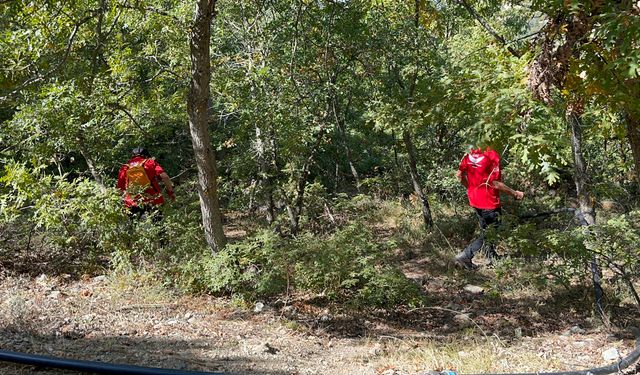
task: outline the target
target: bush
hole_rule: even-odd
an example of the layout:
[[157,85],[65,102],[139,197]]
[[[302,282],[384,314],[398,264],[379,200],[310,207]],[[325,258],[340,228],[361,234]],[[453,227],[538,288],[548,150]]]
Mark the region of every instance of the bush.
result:
[[420,292],[418,287],[392,266],[386,250],[372,241],[372,234],[363,226],[356,223],[341,229],[326,238],[319,238],[307,233],[295,239],[284,239],[269,231],[262,231],[241,242],[229,245],[221,252],[214,256],[204,255],[200,260],[201,266],[195,265],[199,262],[195,259],[182,269],[203,272],[203,280],[192,280],[191,288],[203,288],[213,292],[242,293],[254,298],[266,298],[297,293],[313,293],[337,302],[350,302],[356,306],[375,305],[416,304],[420,302]]
[[[0,204],[2,211],[0,226],[14,229],[5,231],[11,233],[29,228],[26,243],[22,240],[13,242],[9,251],[19,256],[48,256],[41,259],[43,264],[50,260],[57,260],[50,265],[60,272],[72,272],[75,266],[79,272],[84,267],[92,268],[101,267],[103,263],[97,258],[117,251],[123,247],[123,223],[126,219],[119,195],[114,189],[103,189],[94,182],[83,178],[70,179],[66,176],[53,176],[44,174],[42,169],[31,169],[19,164],[12,164],[5,167],[4,173],[0,179]],[[20,254],[16,249],[25,250],[25,254]]]

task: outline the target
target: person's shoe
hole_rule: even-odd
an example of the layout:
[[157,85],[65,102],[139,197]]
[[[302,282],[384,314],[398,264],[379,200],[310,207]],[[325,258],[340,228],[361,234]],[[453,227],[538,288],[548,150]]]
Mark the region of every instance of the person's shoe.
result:
[[462,253],[463,254],[458,254],[455,258],[456,265],[465,269],[470,270],[476,269],[478,267],[472,262],[471,258],[467,257],[466,254]]

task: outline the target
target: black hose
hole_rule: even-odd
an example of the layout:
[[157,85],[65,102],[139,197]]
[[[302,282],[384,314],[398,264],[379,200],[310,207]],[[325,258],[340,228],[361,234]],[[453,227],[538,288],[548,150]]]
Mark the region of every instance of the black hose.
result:
[[224,373],[216,372],[198,372],[136,366],[130,365],[104,363],[100,362],[77,360],[59,358],[28,354],[10,351],[0,350],[0,361],[13,362],[28,365],[69,370],[101,374],[132,375],[225,375]]
[[636,348],[628,355],[617,362],[608,366],[601,367],[578,371],[549,372],[523,373],[514,373],[492,374],[474,374],[477,375],[604,375],[616,373],[621,373],[621,371],[627,368],[640,359],[640,336],[638,336],[636,343]]

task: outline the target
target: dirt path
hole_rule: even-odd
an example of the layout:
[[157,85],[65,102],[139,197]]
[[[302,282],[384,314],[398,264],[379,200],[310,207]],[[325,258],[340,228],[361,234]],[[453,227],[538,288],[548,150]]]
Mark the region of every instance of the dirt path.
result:
[[[631,336],[614,334],[590,326],[588,318],[568,309],[561,315],[541,308],[538,312],[527,311],[530,301],[502,299],[499,304],[489,296],[466,292],[446,279],[432,279],[425,282],[425,287],[432,296],[435,308],[383,310],[344,314],[301,302],[283,307],[235,307],[229,301],[207,297],[176,297],[161,288],[124,286],[106,277],[88,278],[82,281],[72,281],[65,277],[51,278],[43,276],[36,279],[7,277],[0,281],[0,345],[2,349],[44,355],[146,366],[244,374],[422,374],[428,371],[452,368],[466,373],[488,371],[498,372],[581,369],[608,364],[601,355],[605,349],[616,348],[624,356],[634,345]],[[66,372],[0,363],[0,374],[60,374]]]

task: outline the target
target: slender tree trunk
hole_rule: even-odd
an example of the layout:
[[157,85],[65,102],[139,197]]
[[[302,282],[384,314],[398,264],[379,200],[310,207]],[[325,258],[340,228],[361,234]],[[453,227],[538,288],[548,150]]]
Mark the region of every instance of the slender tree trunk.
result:
[[273,196],[273,184],[270,165],[267,159],[267,154],[273,154],[272,152],[268,152],[268,148],[269,142],[265,141],[262,129],[257,123],[255,126],[256,137],[255,146],[260,177],[260,184],[261,190],[260,195],[267,205],[267,220],[270,225],[275,219],[275,212]]
[[208,128],[209,113],[208,104],[210,96],[210,51],[211,23],[215,15],[216,0],[197,0],[194,17],[194,22],[190,32],[191,80],[187,105],[190,133],[198,171],[198,188],[205,238],[212,251],[215,253],[223,248],[226,242],[222,225],[222,216],[219,205],[217,186],[217,174],[215,157],[211,143]]
[[636,178],[636,182],[640,185],[640,118],[638,115],[634,115],[628,111],[625,111],[625,118],[627,125],[627,137],[629,141],[631,148],[634,161],[635,174]]
[[[350,171],[354,179],[356,185],[356,189],[359,194],[361,192],[360,187],[360,180],[358,172],[353,163],[352,153],[349,145],[349,141],[347,135],[345,119],[339,116],[336,102],[336,98],[334,96],[332,103],[332,108],[337,127],[340,133],[346,153],[347,161],[349,165]],[[345,112],[349,110],[348,104]]]
[[581,108],[579,108],[580,104],[569,104],[566,114],[567,121],[571,130],[571,140],[574,163],[574,179],[576,187],[579,208],[584,220],[583,224],[589,226],[595,224],[595,210],[591,196],[589,186],[589,177],[587,171],[587,166],[584,158],[582,136]]
[[[574,177],[576,188],[579,207],[578,217],[586,235],[589,233],[589,227],[595,224],[596,215],[593,200],[590,193],[588,173],[583,151],[582,132],[582,123],[581,119],[582,111],[582,103],[573,102],[568,104],[566,114],[567,121],[571,130],[571,140],[574,163],[575,173]],[[603,306],[604,293],[602,287],[602,273],[595,253],[590,262],[590,267],[594,289],[595,306],[598,313],[606,324],[607,321]],[[584,244],[586,249],[593,253],[593,247],[589,240],[586,240]]]
[[291,233],[295,235],[299,229],[299,220],[303,209],[304,201],[304,194],[310,171],[311,164],[313,163],[316,154],[320,147],[326,129],[322,126],[316,137],[316,140],[310,154],[303,165],[297,184],[296,193],[293,206],[288,205],[287,208],[290,218],[290,225]]
[[422,209],[422,214],[424,221],[425,227],[429,229],[433,226],[433,221],[428,200],[422,189],[417,169],[417,163],[415,149],[411,136],[408,130],[403,130],[403,139],[409,158],[410,174],[414,191],[421,203]]
[[[103,40],[102,29],[103,21],[106,10],[106,0],[101,0],[100,5],[96,28],[96,45],[93,51],[91,66],[91,73],[88,79],[88,83],[86,87],[83,91],[86,97],[88,98],[92,95],[94,82],[99,69],[99,60],[101,53]],[[79,151],[85,160],[92,176],[96,182],[101,187],[102,191],[106,191],[106,187],[103,179],[99,172],[93,157],[87,148],[85,138],[82,130],[78,130],[77,141]],[[82,123],[86,123],[90,121],[91,117],[91,113],[86,113],[81,116]]]
[[79,136],[77,140],[78,140],[78,147],[81,155],[82,155],[86,162],[90,172],[93,178],[103,191],[106,191],[106,186],[104,185],[104,181],[97,168],[95,162],[93,158],[86,148],[83,136]]

